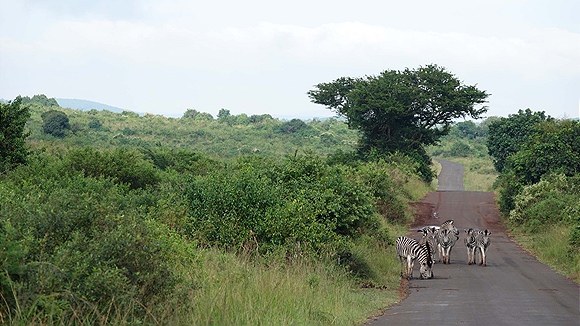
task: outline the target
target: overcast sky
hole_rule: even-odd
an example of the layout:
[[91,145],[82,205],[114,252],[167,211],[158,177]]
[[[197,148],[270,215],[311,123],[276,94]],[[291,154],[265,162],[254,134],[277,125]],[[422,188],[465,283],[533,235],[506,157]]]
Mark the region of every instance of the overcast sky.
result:
[[209,1],[167,0],[0,0],[0,98],[11,100],[18,95],[29,96],[42,93],[49,97],[87,99],[130,110],[179,117],[189,108],[215,115],[222,107],[234,114],[270,114],[277,117],[296,117],[303,118],[333,116],[334,112],[310,102],[306,93],[319,83],[330,82],[341,77],[362,77],[390,70],[414,69],[430,64],[442,66],[468,85],[474,85],[490,94],[488,116],[506,116],[526,108],[547,113],[555,117],[578,117],[580,97],[580,1],[576,0],[411,0],[333,1],[297,0],[280,2],[268,0],[215,0]]

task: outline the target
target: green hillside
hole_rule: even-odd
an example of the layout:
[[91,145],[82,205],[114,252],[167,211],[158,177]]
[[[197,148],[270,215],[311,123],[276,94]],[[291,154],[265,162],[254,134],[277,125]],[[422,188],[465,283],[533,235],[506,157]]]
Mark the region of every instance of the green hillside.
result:
[[[12,324],[218,324],[255,325],[267,320],[275,324],[358,324],[398,300],[399,275],[392,239],[404,232],[413,217],[409,202],[420,199],[429,189],[415,173],[410,160],[402,155],[360,161],[356,154],[357,134],[338,119],[281,121],[268,115],[232,115],[224,109],[216,117],[190,109],[180,118],[92,109],[85,111],[62,108],[51,98],[39,96],[22,100],[19,117],[25,117],[25,143],[18,161],[14,156],[3,157],[0,179],[0,248],[2,300],[0,306],[0,322]],[[14,105],[3,104],[3,110]]]

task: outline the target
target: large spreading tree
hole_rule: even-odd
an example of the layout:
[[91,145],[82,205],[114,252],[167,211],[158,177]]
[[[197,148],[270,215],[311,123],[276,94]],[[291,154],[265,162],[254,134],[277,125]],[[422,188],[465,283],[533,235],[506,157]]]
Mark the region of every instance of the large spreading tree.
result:
[[312,102],[324,105],[346,119],[349,127],[360,131],[359,148],[361,155],[372,151],[381,154],[403,153],[415,159],[420,165],[419,171],[426,180],[430,180],[433,176],[429,167],[430,159],[425,150],[425,146],[437,144],[440,138],[448,133],[454,119],[470,117],[477,120],[488,110],[484,105],[489,94],[480,90],[474,85],[465,85],[446,69],[436,65],[428,65],[417,69],[387,70],[376,76],[367,76],[363,78],[342,77],[329,83],[320,83],[307,93]]

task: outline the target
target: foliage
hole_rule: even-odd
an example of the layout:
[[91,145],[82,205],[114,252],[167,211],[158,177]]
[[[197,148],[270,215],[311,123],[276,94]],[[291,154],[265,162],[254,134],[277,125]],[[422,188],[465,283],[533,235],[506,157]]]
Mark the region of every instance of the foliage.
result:
[[[27,143],[32,149],[28,164],[16,166],[9,174],[0,174],[0,287],[0,323],[17,324],[199,324],[216,322],[257,324],[260,320],[301,321],[305,324],[359,323],[385,305],[385,292],[359,286],[389,288],[390,303],[395,301],[399,285],[392,238],[405,230],[411,216],[407,201],[419,199],[428,189],[417,177],[416,163],[403,153],[361,159],[353,150],[356,132],[348,129],[344,121],[333,119],[291,122],[302,128],[293,134],[276,132],[287,123],[268,116],[229,115],[226,124],[212,118],[186,117],[179,119],[95,110],[85,112],[63,109],[75,131],[60,139],[43,133],[41,115],[53,109],[32,103],[27,127],[32,131]],[[343,159],[326,158],[327,154],[340,152]]]
[[500,119],[496,117],[489,117],[479,123],[471,121],[463,121],[454,123],[450,127],[449,134],[441,138],[441,143],[436,146],[430,146],[427,150],[430,154],[437,157],[456,158],[485,158],[489,157],[488,150],[486,146],[489,124]]
[[415,70],[406,69],[403,71],[387,70],[376,76],[369,76],[365,78],[340,78],[330,83],[323,83],[316,85],[316,89],[307,93],[314,103],[321,104],[345,117],[350,127],[361,131],[361,137],[359,141],[359,149],[364,152],[376,151],[380,153],[393,153],[399,151],[409,155],[424,167],[421,171],[425,180],[430,181],[433,176],[428,167],[431,161],[423,147],[436,144],[442,136],[446,135],[453,119],[470,116],[477,119],[488,110],[485,106],[476,110],[475,105],[484,103],[488,95],[485,91],[480,91],[474,86],[466,86],[444,68],[436,65],[428,65]]
[[538,182],[542,176],[550,172],[560,172],[569,176],[580,172],[580,122],[571,120],[552,120],[538,124],[535,129],[535,133],[529,138],[528,142],[524,143],[520,150],[508,158],[508,168],[525,184],[530,184]]
[[525,187],[515,197],[515,205],[514,209],[510,211],[509,218],[510,222],[517,224],[523,224],[536,231],[542,226],[560,223],[570,224],[571,223],[580,223],[580,211],[577,204],[580,197],[580,173],[572,177],[567,177],[563,174],[548,174],[543,177],[541,181]]
[[366,232],[372,232],[378,224],[374,209],[373,198],[369,196],[368,189],[354,179],[347,177],[354,172],[347,168],[326,166],[320,158],[310,156],[286,158],[281,164],[251,158],[243,159],[231,168],[208,176],[195,178],[189,188],[188,197],[191,203],[191,220],[189,228],[191,235],[203,243],[234,248],[251,242],[266,251],[275,246],[302,243],[305,249],[310,248],[315,251],[326,250],[335,250],[342,245],[343,241]]
[[496,184],[500,189],[500,209],[506,216],[515,207],[514,198],[526,186],[539,182],[542,177],[552,172],[563,173],[569,177],[580,172],[580,122],[571,120],[551,120],[534,125],[534,133],[529,136],[527,142],[520,145],[520,150],[508,157],[504,168]]
[[277,132],[282,133],[286,133],[291,134],[299,132],[304,132],[308,130],[309,126],[303,121],[299,119],[293,119],[289,121],[284,123],[277,128]]
[[[577,206],[580,201],[580,148],[578,144],[580,140],[580,122],[571,120],[555,120],[547,117],[543,113],[533,113],[528,110],[507,119],[503,118],[490,126],[490,138],[495,137],[491,143],[497,146],[495,154],[490,148],[490,154],[496,155],[496,163],[500,161],[501,173],[496,183],[500,193],[499,202],[500,210],[507,219],[506,223],[521,244],[538,255],[539,259],[553,266],[576,281],[580,279],[580,253],[578,249],[578,231],[580,227],[580,211]],[[508,132],[510,127],[517,131],[511,134],[520,137],[501,142],[497,141],[500,137],[500,132]],[[525,121],[532,121],[531,125],[525,125]]]
[[35,104],[46,107],[59,107],[59,105],[55,98],[48,98],[46,95],[42,94],[37,94],[39,95],[35,95],[31,98],[27,96],[22,97],[22,104],[25,105]]
[[5,104],[0,102],[0,174],[18,164],[25,163],[29,152],[25,143],[26,137],[30,134],[24,130],[27,121],[30,116],[30,112],[28,107],[22,104],[22,98],[18,97],[14,100]]
[[[54,318],[65,320],[96,311],[105,314],[112,309],[132,310],[131,315],[138,318],[145,317],[145,307],[161,300],[172,291],[179,277],[171,266],[176,263],[189,260],[186,256],[176,257],[177,246],[185,246],[177,235],[173,235],[167,228],[147,215],[143,205],[151,202],[146,193],[129,191],[126,187],[114,184],[110,180],[87,178],[78,173],[66,173],[67,167],[63,160],[42,156],[34,158],[30,165],[17,168],[0,185],[0,218],[10,242],[2,248],[9,248],[10,280],[3,279],[3,286],[11,288],[4,292],[9,314],[19,314],[18,309],[24,309],[31,315],[50,315]],[[18,275],[18,263],[22,266]],[[9,218],[18,215],[18,220]],[[115,300],[119,304],[110,306]]]
[[101,177],[110,178],[120,183],[128,184],[132,189],[143,188],[149,185],[153,185],[159,181],[159,177],[157,172],[154,168],[153,163],[144,159],[143,155],[138,151],[134,149],[130,150],[123,148],[118,148],[113,151],[98,151],[86,146],[85,148],[74,149],[68,152],[65,157],[65,167],[70,170],[82,172],[85,176],[97,178]]
[[497,171],[502,173],[509,157],[519,151],[522,145],[526,143],[535,132],[534,126],[543,121],[551,120],[550,116],[545,116],[545,112],[534,112],[529,109],[524,110],[519,110],[517,114],[510,115],[506,118],[502,118],[489,124],[489,136],[487,140],[487,146],[489,151],[489,155],[493,156],[494,165]]
[[71,132],[65,132],[66,137],[56,139],[43,132],[41,115],[50,108],[31,106],[31,118],[26,126],[32,131],[29,137],[31,149],[50,148],[54,145],[69,148],[89,146],[105,149],[122,146],[155,149],[171,149],[192,151],[216,159],[231,159],[240,155],[281,156],[290,155],[297,151],[309,151],[324,156],[338,150],[351,151],[356,141],[356,131],[350,130],[344,121],[332,118],[319,120],[302,121],[308,126],[302,132],[288,133],[278,132],[287,121],[276,119],[269,115],[231,115],[225,124],[207,113],[199,112],[195,117],[169,118],[151,115],[143,116],[105,111],[81,111],[66,109],[58,109],[69,116]]
[[56,137],[65,137],[65,131],[70,129],[70,125],[68,116],[64,112],[56,110],[50,110],[42,114],[43,125],[43,129],[44,133],[52,135]]

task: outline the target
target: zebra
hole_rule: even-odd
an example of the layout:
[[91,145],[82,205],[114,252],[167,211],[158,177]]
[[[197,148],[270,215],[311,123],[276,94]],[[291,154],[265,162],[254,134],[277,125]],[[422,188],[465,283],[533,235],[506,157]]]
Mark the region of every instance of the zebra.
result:
[[[487,260],[486,255],[486,251],[489,246],[491,242],[489,236],[490,234],[491,236],[491,231],[490,231],[486,229],[484,231],[480,231],[476,234],[475,239],[475,245],[476,249],[474,250],[479,250],[479,251],[481,255],[481,260],[480,265],[485,266],[486,266]],[[475,264],[475,260],[474,258],[474,262]]]
[[456,235],[458,235],[458,231],[456,227],[454,225],[454,220],[447,220],[441,224],[440,229],[446,229],[452,231]]
[[[428,279],[433,277],[432,269],[432,263],[429,244],[427,241],[425,245],[421,245],[414,239],[405,236],[401,236],[396,239],[395,247],[400,263],[400,274],[408,279],[412,279],[414,264],[416,259],[420,264],[420,277],[423,279]],[[405,274],[403,274],[403,259],[406,259],[406,269]]]
[[437,226],[426,226],[416,231],[419,232],[423,232],[422,237],[419,241],[419,245],[423,245],[427,242],[429,242],[431,257],[432,262],[435,263],[436,260],[435,255],[438,251],[434,249],[437,248],[437,240],[439,227]]
[[453,225],[454,221],[452,220],[447,220],[442,223],[437,233],[437,243],[439,258],[444,264],[450,264],[450,256],[451,250],[454,245],[459,238],[459,232],[457,228]]
[[464,240],[465,245],[467,249],[467,255],[468,265],[475,264],[475,260],[476,240],[476,236],[479,232],[479,230],[476,230],[472,228],[467,229],[469,230],[465,230],[466,234],[466,238]]
[[490,236],[492,232],[487,229],[483,231],[471,228],[466,231],[467,235],[464,241],[467,248],[468,264],[476,264],[476,255],[479,251],[481,258],[480,265],[486,266],[486,251],[490,244],[489,234]]

